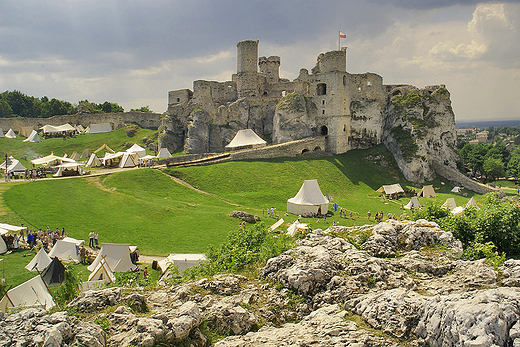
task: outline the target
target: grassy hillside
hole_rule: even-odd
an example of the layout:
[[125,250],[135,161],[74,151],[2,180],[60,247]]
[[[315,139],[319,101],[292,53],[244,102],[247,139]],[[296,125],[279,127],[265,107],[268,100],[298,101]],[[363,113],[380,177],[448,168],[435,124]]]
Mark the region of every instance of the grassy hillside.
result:
[[[287,198],[295,196],[305,179],[317,179],[324,194],[332,197],[328,220],[304,219],[312,228],[326,228],[336,221],[341,225],[359,225],[375,222],[373,217],[376,211],[390,212],[399,216],[405,211],[400,208],[409,200],[390,201],[380,198],[376,191],[381,185],[399,182],[404,187],[413,187],[399,172],[391,155],[383,145],[367,150],[356,150],[341,155],[316,159],[284,158],[269,160],[221,163],[216,165],[159,170],[145,168],[92,177],[9,183],[0,183],[0,219],[5,222],[28,225],[31,229],[65,227],[71,237],[86,239],[90,230],[98,231],[101,242],[128,243],[138,246],[144,255],[166,255],[170,253],[198,253],[206,251],[209,244],[218,245],[224,241],[228,232],[238,227],[238,220],[227,217],[232,210],[241,210],[259,215],[266,225],[272,225],[276,220],[261,212],[275,206],[279,215],[287,222],[293,222],[297,217],[293,215],[285,216]],[[473,194],[464,197],[450,192],[452,185],[437,178],[433,183],[439,196],[434,199],[420,198],[420,202],[435,201],[442,203],[449,197],[455,197],[458,205],[465,204]],[[6,255],[4,265],[15,270],[8,282],[13,284],[32,274],[19,269],[31,259]],[[333,202],[353,213],[355,218],[339,218],[339,214],[332,211]],[[181,178],[203,192],[197,191],[176,182],[170,175]],[[366,213],[372,211],[372,218],[368,220]],[[482,197],[476,195],[477,203]]]

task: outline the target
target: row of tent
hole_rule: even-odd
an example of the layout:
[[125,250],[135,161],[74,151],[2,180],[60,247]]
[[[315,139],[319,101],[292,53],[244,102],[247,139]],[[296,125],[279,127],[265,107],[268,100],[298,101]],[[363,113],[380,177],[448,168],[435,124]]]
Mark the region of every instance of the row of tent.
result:
[[[65,132],[72,131],[76,131],[80,133],[91,133],[89,134],[99,133],[112,132],[112,127],[110,123],[105,123],[91,124],[85,129],[82,125],[72,126],[67,123],[62,125],[57,126],[51,125],[45,125],[40,128],[44,134],[49,134]],[[37,131],[32,127],[19,127],[18,135],[28,138],[23,142],[41,142],[40,138]],[[3,129],[0,127],[0,138],[17,138],[16,134],[11,127],[4,135]]]

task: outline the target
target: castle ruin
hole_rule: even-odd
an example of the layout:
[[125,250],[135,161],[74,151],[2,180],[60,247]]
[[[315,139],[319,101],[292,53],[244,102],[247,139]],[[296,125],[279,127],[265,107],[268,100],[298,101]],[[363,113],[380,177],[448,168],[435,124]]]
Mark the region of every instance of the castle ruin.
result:
[[431,166],[432,158],[442,159],[453,167],[457,159],[455,151],[455,123],[448,92],[443,85],[431,86],[421,89],[408,85],[383,85],[383,78],[375,73],[353,74],[346,72],[346,50],[336,50],[320,54],[311,72],[304,68],[300,70],[298,77],[292,81],[280,77],[279,70],[281,60],[279,56],[258,57],[258,40],[248,40],[237,43],[237,70],[230,81],[222,82],[198,80],[193,82],[193,90],[185,89],[170,91],[168,97],[168,109],[163,116],[162,133],[160,137],[162,146],[174,151],[184,148],[187,153],[221,152],[238,130],[250,128],[272,144],[326,135],[324,151],[335,154],[340,154],[356,148],[367,148],[383,143],[392,151],[406,177],[413,181],[429,180],[434,176]]

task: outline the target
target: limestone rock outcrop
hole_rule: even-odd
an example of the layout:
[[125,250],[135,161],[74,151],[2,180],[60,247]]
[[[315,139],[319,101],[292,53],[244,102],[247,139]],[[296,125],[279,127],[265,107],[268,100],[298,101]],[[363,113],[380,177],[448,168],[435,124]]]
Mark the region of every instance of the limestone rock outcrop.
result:
[[[128,289],[112,288],[84,293],[69,306],[77,313],[73,317],[64,311],[48,314],[42,310],[33,308],[7,314],[0,313],[0,346],[125,346],[188,345],[196,347],[211,346],[305,346],[520,346],[520,261],[510,259],[497,269],[486,260],[466,261],[458,259],[460,244],[434,223],[422,221],[391,221],[357,227],[332,227],[326,230],[314,230],[295,247],[269,260],[261,270],[259,279],[233,274],[223,274],[173,285],[165,284],[151,291]],[[365,242],[352,244],[345,239],[354,240],[360,233],[371,233]],[[216,335],[223,336],[219,341],[215,340]],[[392,251],[383,252],[384,246]]]

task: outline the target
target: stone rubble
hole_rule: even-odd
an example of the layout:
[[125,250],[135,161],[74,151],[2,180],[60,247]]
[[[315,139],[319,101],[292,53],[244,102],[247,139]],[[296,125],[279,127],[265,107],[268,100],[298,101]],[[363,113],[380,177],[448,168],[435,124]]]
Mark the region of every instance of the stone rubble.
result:
[[[34,308],[8,314],[0,313],[0,346],[134,346],[181,345],[197,347],[210,346],[426,346],[520,346],[520,261],[509,259],[497,270],[483,259],[476,261],[457,260],[461,247],[450,233],[440,230],[436,224],[424,221],[408,222],[387,221],[375,226],[315,230],[292,249],[268,261],[257,280],[234,274],[225,274],[175,285],[163,285],[152,291],[115,288],[85,292],[69,304],[69,312],[61,311],[50,314]],[[359,249],[338,235],[354,235],[362,230],[371,234]]]

